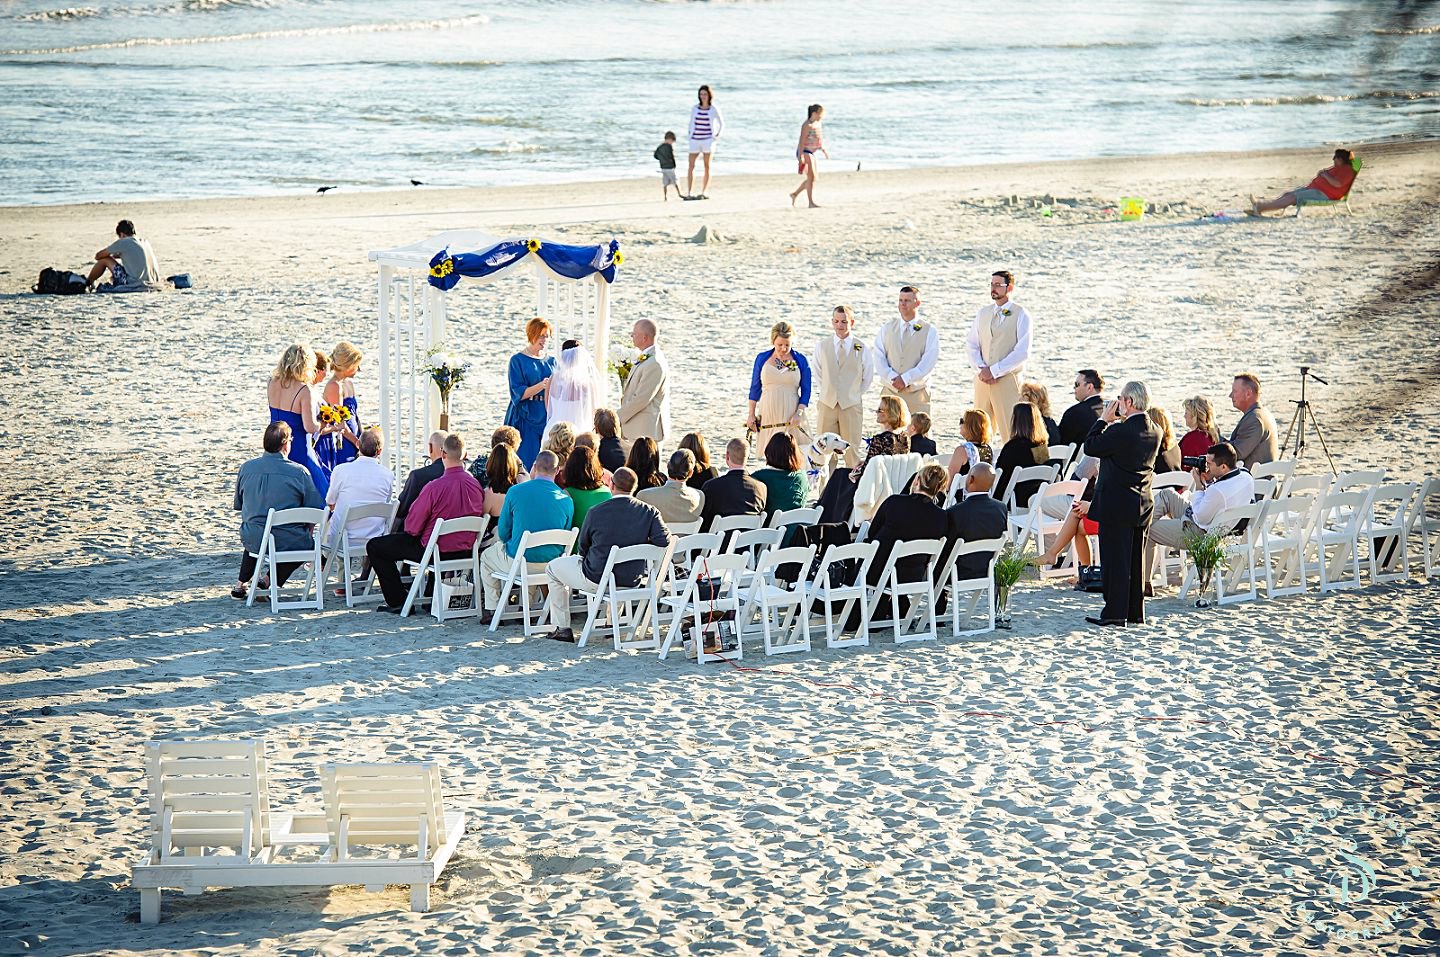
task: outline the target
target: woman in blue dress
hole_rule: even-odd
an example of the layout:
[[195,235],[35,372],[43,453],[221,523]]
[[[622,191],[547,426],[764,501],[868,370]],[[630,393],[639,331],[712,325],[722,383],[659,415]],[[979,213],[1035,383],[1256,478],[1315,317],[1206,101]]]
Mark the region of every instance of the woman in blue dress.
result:
[[350,411],[350,418],[336,428],[334,432],[319,439],[316,444],[317,459],[328,475],[339,465],[353,460],[357,457],[361,425],[353,381],[363,359],[363,353],[349,341],[340,341],[329,358],[330,377],[323,390],[323,402],[329,406],[343,405]]
[[540,450],[547,417],[545,394],[555,362],[553,358],[542,357],[553,329],[546,320],[536,317],[527,322],[526,332],[529,343],[526,349],[513,355],[508,364],[508,382],[510,397],[504,424],[516,428],[520,434],[519,458],[528,472]]
[[293,434],[289,458],[305,467],[310,473],[322,498],[328,493],[329,477],[313,453],[313,446],[317,439],[328,436],[328,430],[319,423],[315,414],[314,382],[315,378],[315,352],[305,344],[295,343],[287,348],[271,375],[267,387],[270,421],[281,421],[290,426]]

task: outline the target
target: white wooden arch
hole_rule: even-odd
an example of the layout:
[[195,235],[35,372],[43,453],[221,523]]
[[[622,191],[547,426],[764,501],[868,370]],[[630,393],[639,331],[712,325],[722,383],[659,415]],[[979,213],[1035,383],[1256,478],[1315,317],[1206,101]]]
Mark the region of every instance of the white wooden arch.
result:
[[[447,247],[452,254],[483,251],[507,239],[477,230],[450,230],[406,246],[370,252],[368,257],[378,268],[378,359],[380,382],[380,425],[384,435],[385,463],[399,477],[426,460],[428,435],[439,426],[440,407],[439,392],[425,373],[428,352],[446,341],[447,294],[428,283],[429,263],[436,253]],[[528,273],[533,278],[535,314],[549,319],[559,332],[581,335],[592,350],[602,382],[609,383],[606,365],[609,348],[609,285],[600,274],[575,281],[551,271],[538,256],[528,255],[482,279],[465,278],[461,281],[486,283],[502,277]],[[447,343],[456,353],[466,353],[465,343]],[[593,322],[593,335],[583,335]]]

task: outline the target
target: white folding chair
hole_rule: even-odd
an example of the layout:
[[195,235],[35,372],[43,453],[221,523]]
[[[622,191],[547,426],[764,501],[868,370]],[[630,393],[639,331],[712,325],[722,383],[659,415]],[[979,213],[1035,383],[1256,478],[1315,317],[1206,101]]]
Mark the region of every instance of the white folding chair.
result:
[[1295,472],[1296,464],[1295,460],[1291,459],[1260,464],[1249,469],[1255,480],[1266,479],[1271,479],[1275,480],[1274,491],[1274,497],[1290,496],[1291,492],[1288,485]]
[[[256,560],[255,571],[249,584],[246,607],[253,606],[262,572],[268,573],[269,586],[268,591],[272,613],[285,608],[315,608],[322,611],[324,606],[323,565],[323,552],[328,514],[326,509],[298,507],[280,510],[269,509],[258,553],[250,553]],[[291,562],[306,562],[305,575],[301,596],[298,600],[282,601],[278,573],[278,564]],[[277,551],[273,531],[283,525],[312,525],[312,545],[310,549]]]
[[[876,585],[866,587],[872,628],[893,628],[895,644],[921,640],[938,640],[938,635],[934,578],[941,551],[946,543],[940,539],[923,539],[909,542],[895,542]],[[925,573],[920,579],[908,582],[899,581],[898,562],[911,556],[925,559]],[[891,616],[887,619],[880,620],[875,618],[881,598],[888,595],[891,602]],[[918,627],[923,615],[928,621],[928,631],[909,631],[912,624]],[[910,599],[910,608],[902,613],[903,599]]]
[[1176,490],[1183,494],[1192,488],[1193,482],[1192,473],[1181,470],[1155,474],[1152,479],[1152,489],[1171,488]]
[[728,538],[732,533],[758,529],[764,526],[765,517],[763,513],[749,515],[740,515],[715,517],[707,531],[714,533],[720,533]]
[[764,553],[768,550],[780,547],[785,535],[785,528],[758,528],[732,534],[721,554],[742,554],[747,556],[750,570],[742,575],[740,584],[743,589],[748,588],[755,570],[763,558]]
[[678,596],[697,559],[701,557],[719,554],[723,544],[724,534],[714,532],[697,532],[678,537],[673,540],[669,578],[672,596]]
[[812,526],[819,523],[822,513],[822,508],[815,506],[778,511],[771,516],[765,527],[772,528],[785,528],[793,525]]
[[944,502],[944,508],[948,509],[959,499],[962,494],[968,475],[963,475],[957,474],[951,479]]
[[350,524],[365,520],[382,519],[386,528],[390,527],[398,503],[391,502],[346,507],[339,512],[330,524],[333,537],[326,555],[321,588],[328,587],[332,576],[339,573],[343,582],[343,593],[347,607],[354,607],[356,603],[371,600],[382,600],[382,596],[372,590],[376,580],[372,569],[366,576],[363,590],[357,596],[353,590],[352,562],[365,562],[367,542],[351,539]]
[[[1015,500],[1015,490],[1019,484],[1032,481],[1038,481],[1042,483],[1054,482],[1058,476],[1059,469],[1052,465],[1038,465],[1012,470],[1006,483],[1006,487],[999,497],[1009,512],[1016,511]],[[1043,488],[1034,493],[1039,495]]]
[[1399,483],[1379,486],[1374,492],[1362,523],[1361,534],[1367,546],[1370,582],[1374,583],[1400,581],[1409,578],[1409,513],[1418,486],[1413,483]]
[[[1226,534],[1224,556],[1221,566],[1214,570],[1212,581],[1216,591],[1217,603],[1221,605],[1252,600],[1258,597],[1256,561],[1263,529],[1263,515],[1269,503],[1260,502],[1224,509],[1216,518],[1209,529]],[[1199,577],[1192,560],[1187,565],[1180,595],[1182,599],[1187,596],[1192,586],[1199,588]],[[1231,531],[1245,523],[1245,527],[1238,534]],[[1240,585],[1248,579],[1248,590],[1241,590]]]
[[[952,613],[952,636],[967,636],[995,631],[995,598],[994,568],[996,560],[1008,539],[1000,537],[992,539],[957,542],[950,559],[949,581],[944,584],[949,590]],[[971,555],[989,555],[985,574],[979,578],[962,578],[961,559]],[[961,630],[961,622],[974,617],[978,602],[983,598],[986,603],[986,623],[984,627]],[[967,602],[962,613],[962,596],[966,596]]]
[[1077,447],[1074,443],[1049,445],[1048,452],[1049,463],[1058,466],[1058,474],[1063,475],[1073,457]]
[[1327,475],[1292,475],[1287,481],[1286,487],[1282,490],[1281,495],[1286,497],[1307,496],[1313,496],[1318,497],[1322,493],[1330,490],[1334,477]]
[[1373,489],[1366,491],[1327,492],[1321,499],[1308,544],[1314,551],[1318,568],[1321,593],[1361,587],[1361,570],[1359,540],[1359,532]]
[[1375,469],[1366,469],[1338,473],[1334,478],[1330,486],[1331,492],[1363,491],[1376,487],[1384,482],[1386,475],[1385,470]]
[[[759,559],[746,592],[744,606],[737,618],[737,636],[743,645],[743,635],[755,613],[759,614],[765,654],[772,655],[810,650],[808,575],[816,553],[816,545],[768,548]],[[799,572],[792,583],[777,574],[780,568],[798,564]]]
[[[523,632],[526,637],[542,631],[543,603],[538,603],[533,620],[531,596],[543,587],[548,589],[547,562],[527,562],[523,558],[531,549],[557,545],[562,556],[572,551],[578,533],[577,529],[559,529],[539,532],[529,531],[524,532],[508,571],[493,573],[493,577],[503,584],[496,607],[492,612],[490,631],[495,632],[503,616],[513,617],[513,613],[507,612],[509,595],[514,588],[519,588],[519,611]],[[492,547],[503,547],[503,543],[497,540]]]
[[[482,515],[437,520],[419,562],[407,560],[404,564],[412,571],[411,585],[400,612],[401,617],[408,617],[417,602],[428,602],[433,616],[438,622],[465,617],[479,617],[483,611],[480,558],[481,545],[490,517]],[[439,537],[458,532],[474,532],[475,538],[470,551],[463,557],[444,559],[439,547]],[[470,598],[467,606],[458,610],[450,610],[451,598],[465,596]],[[428,599],[424,593],[429,578],[434,578],[432,594]],[[468,572],[468,581],[460,580]]]
[[[1043,508],[1043,500],[1050,498],[1063,499],[1067,513],[1072,502],[1084,493],[1085,483],[1078,480],[1067,480],[1043,484],[1032,499],[1028,510],[1011,513],[1008,518],[1011,537],[1016,541],[1018,550],[1023,553],[1033,535],[1036,541],[1037,555],[1043,555],[1047,549],[1046,537],[1058,537],[1065,524],[1065,518],[1054,518],[1046,514]],[[1039,570],[1042,578],[1066,576],[1074,573],[1074,561],[1066,567]]]
[[[823,555],[811,588],[811,602],[821,604],[824,622],[826,646],[830,649],[869,644],[869,606],[866,589],[866,577],[878,547],[876,542],[856,542],[849,544],[830,548]],[[851,584],[833,584],[834,570],[849,562],[859,562]],[[852,637],[845,638],[846,623],[851,614],[858,607],[859,623]],[[834,609],[836,602],[843,602],[837,617]]]
[[[612,548],[595,592],[583,591],[587,604],[587,621],[576,642],[577,647],[585,647],[604,610],[608,618],[614,650],[619,651],[660,650],[661,638],[658,627],[652,626],[670,559],[671,545],[636,544]],[[617,579],[617,566],[639,561],[645,566],[634,585],[622,585]]]
[[696,520],[691,522],[685,522],[665,523],[666,528],[673,537],[679,537],[699,533],[702,525],[702,520]]
[[1260,478],[1253,480],[1253,501],[1265,501],[1273,498],[1277,484],[1276,480],[1272,478]]
[[[696,662],[702,665],[708,660],[728,660],[732,654],[719,647],[713,653],[705,650],[706,638],[713,628],[718,645],[722,645],[719,622],[722,616],[727,616],[733,632],[738,632],[738,619],[745,597],[739,585],[739,576],[748,570],[748,556],[736,554],[724,555],[708,553],[697,555],[688,574],[680,579],[678,591],[661,599],[661,605],[670,610],[671,620],[659,653],[660,659],[665,659],[676,642],[683,642],[687,614],[693,622],[693,636],[696,643]],[[743,649],[736,648],[735,657],[743,657]]]
[[1271,598],[1304,593],[1307,583],[1306,559],[1309,517],[1313,508],[1313,500],[1308,496],[1283,496],[1269,501],[1262,522],[1262,562],[1265,573],[1267,598]]
[[1420,547],[1419,565],[1425,578],[1440,572],[1440,477],[1431,477],[1422,482],[1410,511],[1409,536],[1410,542],[1417,542]]

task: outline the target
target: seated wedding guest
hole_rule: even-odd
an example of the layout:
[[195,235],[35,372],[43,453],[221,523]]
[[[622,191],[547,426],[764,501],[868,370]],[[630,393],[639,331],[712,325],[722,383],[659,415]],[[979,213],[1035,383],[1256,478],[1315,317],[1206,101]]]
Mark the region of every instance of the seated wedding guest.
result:
[[[526,531],[546,531],[572,528],[574,502],[554,481],[560,463],[552,451],[543,450],[537,454],[531,472],[531,478],[512,487],[506,495],[497,527],[495,543],[481,553],[482,579],[486,609],[494,609],[496,614],[502,612],[497,607],[502,586],[495,573],[508,573],[522,537]],[[545,563],[559,556],[559,546],[541,546],[528,549],[524,560],[529,564]]]
[[[595,432],[582,432],[575,437],[574,449],[587,448],[596,453],[599,462],[599,449],[600,441]],[[613,471],[604,467],[602,462],[601,467],[601,482],[604,488],[608,490],[612,488]]]
[[522,474],[517,453],[514,447],[501,443],[493,447],[487,458],[484,506],[483,514],[491,518],[482,547],[489,547],[496,537],[499,517],[509,490],[520,483]]
[[992,443],[993,434],[988,414],[980,408],[970,408],[963,414],[960,429],[962,442],[952,454],[948,468],[949,476],[952,480],[957,475],[965,475],[979,463],[993,464],[995,455]]
[[554,422],[546,431],[543,441],[542,448],[555,454],[557,461],[560,465],[560,470],[557,474],[556,481],[560,487],[564,488],[564,474],[563,469],[574,446],[575,434],[574,428],[569,422]]
[[[324,502],[308,471],[288,458],[293,435],[289,424],[277,421],[269,424],[264,431],[262,443],[264,454],[243,464],[238,471],[233,508],[243,516],[240,532],[243,548],[238,580],[231,592],[232,597],[243,600],[247,595],[248,583],[255,574],[256,560],[251,553],[258,554],[270,509],[278,510],[301,507],[323,508]],[[314,543],[310,527],[301,525],[283,525],[272,529],[277,551],[312,549]],[[278,563],[276,586],[283,585],[303,563]]]
[[748,474],[745,467],[748,456],[748,446],[744,440],[734,438],[727,443],[725,457],[727,473],[707,482],[702,490],[704,497],[702,513],[703,525],[701,530],[708,530],[715,518],[736,515],[759,515],[765,512],[767,491],[765,486]]
[[[493,431],[489,446],[491,450],[501,445],[505,445],[518,456],[521,437],[517,429],[502,425]],[[468,471],[481,483],[482,488],[488,490],[488,460],[491,453],[487,452],[477,456],[473,459]],[[528,477],[524,468],[520,466],[514,484],[523,481]]]
[[660,471],[658,449],[654,439],[643,435],[632,443],[626,465],[637,477],[639,490],[661,487],[666,482]]
[[[351,461],[342,463],[334,469],[325,503],[330,507],[332,519],[338,519],[348,508],[390,502],[394,489],[394,474],[378,460],[382,450],[382,434],[378,427],[372,426],[364,430],[359,436],[359,457]],[[359,519],[348,524],[351,545],[364,545],[370,539],[386,533],[385,518]],[[337,521],[329,527],[331,543],[338,538],[342,530]]]
[[[944,496],[948,489],[947,471],[937,464],[923,466],[917,475],[911,493],[891,495],[882,502],[870,524],[866,540],[876,542],[878,547],[867,574],[867,582],[872,585],[879,584],[882,574],[896,543],[944,538],[948,524],[947,515],[937,503],[937,499]],[[926,559],[922,556],[911,556],[898,562],[896,568],[900,582],[922,581],[926,568]]]
[[1247,467],[1273,462],[1280,456],[1275,424],[1269,412],[1260,405],[1260,380],[1252,373],[1242,373],[1234,377],[1231,393],[1232,404],[1236,410],[1242,412],[1242,416],[1232,432],[1228,441],[1234,448],[1241,462]]
[[1043,384],[1032,382],[1027,382],[1022,384],[1020,391],[1020,401],[1030,402],[1035,406],[1039,413],[1046,431],[1048,444],[1053,445],[1063,444],[1059,427],[1052,415],[1048,390]]
[[611,491],[605,488],[601,480],[601,470],[598,458],[594,450],[587,447],[578,446],[571,451],[564,468],[564,490],[574,503],[571,527],[581,528],[586,514],[593,506],[611,498]]
[[[1211,530],[1220,514],[1228,509],[1252,504],[1254,497],[1254,478],[1239,460],[1234,447],[1222,441],[1206,451],[1206,471],[1192,473],[1194,491],[1189,502],[1172,489],[1160,489],[1154,495],[1154,517],[1149,527],[1147,546],[1144,550],[1144,581],[1148,586],[1153,557],[1153,544],[1184,549],[1186,536],[1202,534]],[[1226,529],[1233,532],[1242,529]]]
[[704,485],[712,479],[719,477],[720,472],[711,462],[708,448],[702,435],[697,432],[689,432],[679,441],[678,448],[690,451],[695,459],[695,466],[691,476],[687,481],[688,486],[698,491],[703,490]]
[[607,408],[600,408],[595,411],[593,419],[593,428],[600,438],[597,451],[602,467],[612,473],[625,465],[625,451],[619,435],[618,422],[615,411]]
[[[385,601],[377,610],[382,612],[399,613],[408,593],[399,570],[399,562],[421,560],[435,526],[440,520],[482,515],[485,495],[479,484],[463,467],[464,443],[460,435],[451,433],[444,438],[442,453],[444,473],[424,486],[409,510],[402,533],[385,535],[371,539],[367,545],[368,560],[380,584]],[[444,533],[438,542],[441,558],[459,558],[468,555],[475,541],[475,532]]]
[[910,451],[919,454],[927,456],[937,456],[937,447],[935,441],[929,437],[932,424],[929,414],[922,412],[917,412],[913,416],[907,430]]
[[764,452],[766,466],[752,473],[752,477],[766,486],[766,520],[778,512],[804,507],[809,493],[809,483],[805,472],[802,468],[798,449],[793,438],[786,432],[773,432]]
[[1209,447],[1221,441],[1220,435],[1215,423],[1213,406],[1209,400],[1199,395],[1184,400],[1182,407],[1187,431],[1178,443],[1182,457],[1199,457],[1204,455]]
[[[997,463],[997,487],[1002,497],[1005,493],[1012,474],[1019,469],[1047,464],[1049,460],[1049,445],[1043,422],[1035,406],[1027,402],[1019,402],[1013,408],[1010,432],[1011,437],[1001,449]],[[1022,510],[1028,507],[1030,499],[1042,484],[1040,480],[1028,480],[1019,484],[1014,491],[1014,506]]]
[[1147,409],[1147,413],[1155,429],[1161,436],[1160,448],[1154,463],[1153,469],[1156,475],[1180,470],[1182,453],[1175,439],[1174,433],[1169,415],[1163,408],[1152,405]]
[[[955,544],[1000,538],[1005,535],[1008,527],[1008,514],[1004,506],[990,494],[995,478],[995,471],[989,463],[979,462],[974,465],[966,477],[963,494],[946,512],[947,522],[947,538]],[[988,568],[988,557],[980,554],[963,556],[957,563],[961,579],[983,578]]]
[[837,469],[826,482],[817,503],[822,509],[821,523],[849,523],[858,483],[870,461],[883,456],[908,454],[910,450],[907,431],[908,415],[905,403],[897,395],[885,394],[879,397],[875,415],[881,430],[869,439],[863,460],[852,470]]
[[390,529],[390,534],[397,534],[402,532],[411,507],[425,486],[442,475],[446,469],[443,460],[443,445],[449,433],[437,430],[429,436],[427,449],[430,460],[428,464],[411,470],[407,476],[406,481],[398,498],[395,516]]
[[1095,369],[1081,369],[1076,374],[1073,391],[1076,402],[1066,410],[1059,423],[1060,442],[1050,444],[1075,444],[1078,448],[1082,446],[1092,426],[1099,418],[1104,406],[1103,392],[1104,379]]
[[[592,506],[581,528],[577,543],[577,553],[552,559],[547,566],[549,585],[548,611],[553,630],[543,637],[568,643],[575,640],[571,625],[570,603],[572,591],[576,589],[593,593],[597,590],[613,548],[644,544],[667,546],[672,539],[655,508],[634,498],[637,476],[628,468],[622,468],[614,474],[614,497]],[[616,584],[622,588],[635,587],[645,570],[644,562],[636,561],[618,564],[614,570]]]
[[667,467],[668,480],[663,486],[638,492],[636,498],[656,508],[667,525],[686,524],[701,520],[705,501],[704,493],[689,486],[688,481],[694,470],[694,456],[689,450],[681,448],[671,454]]
[[[1047,550],[1036,561],[1040,567],[1047,568],[1057,565],[1070,544],[1074,542],[1077,566],[1094,566],[1088,536],[1098,534],[1098,524],[1088,519],[1094,485],[1093,477],[1087,483],[1083,494],[1071,502],[1061,527]],[[1046,514],[1056,517],[1051,510],[1047,509]]]

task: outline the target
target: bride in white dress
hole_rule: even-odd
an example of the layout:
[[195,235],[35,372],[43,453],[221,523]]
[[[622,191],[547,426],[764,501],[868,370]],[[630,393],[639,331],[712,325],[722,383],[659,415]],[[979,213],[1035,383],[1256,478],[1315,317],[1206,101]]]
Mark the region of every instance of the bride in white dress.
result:
[[596,404],[602,400],[602,383],[589,350],[575,340],[565,340],[546,391],[547,415],[545,433],[557,422],[567,422],[573,425],[577,433],[592,430]]

